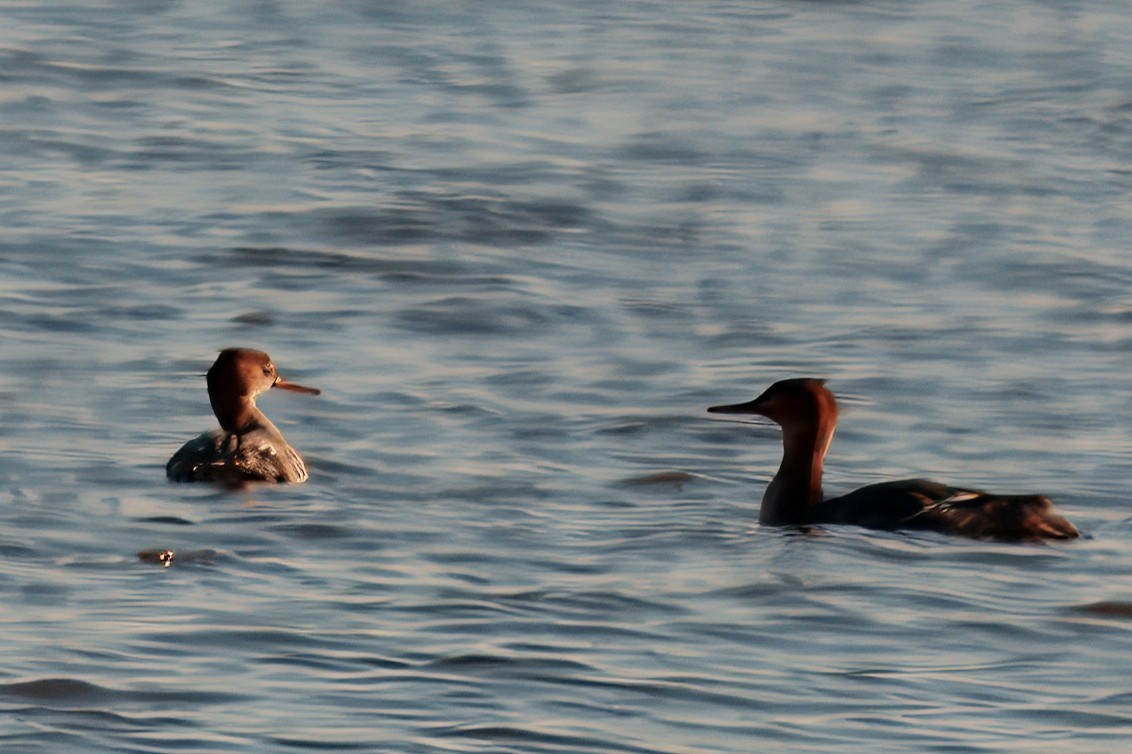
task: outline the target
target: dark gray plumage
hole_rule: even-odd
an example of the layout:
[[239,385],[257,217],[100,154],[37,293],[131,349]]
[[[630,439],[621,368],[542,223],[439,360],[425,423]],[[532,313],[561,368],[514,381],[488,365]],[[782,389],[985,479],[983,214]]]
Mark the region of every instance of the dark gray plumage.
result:
[[850,524],[885,530],[912,529],[931,530],[977,538],[1022,541],[1077,538],[1080,534],[1074,525],[1054,510],[1051,499],[1041,495],[1002,495],[919,479],[903,480],[870,485],[840,497],[823,500],[822,485],[823,462],[835,429],[839,412],[833,395],[819,379],[801,378],[779,381],[754,400],[746,403],[711,407],[709,413],[759,414],[773,420],[783,428],[784,460],[763,496],[759,522],[769,525],[795,525],[825,523]]

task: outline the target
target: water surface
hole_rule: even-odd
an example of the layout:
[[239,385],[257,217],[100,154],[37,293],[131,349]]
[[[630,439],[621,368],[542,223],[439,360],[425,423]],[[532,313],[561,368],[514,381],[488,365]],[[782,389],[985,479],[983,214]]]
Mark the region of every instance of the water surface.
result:
[[[1132,215],[1132,19],[1120,3],[763,2],[759,3],[196,3],[164,1],[57,6],[10,4],[0,11],[0,340],[0,744],[12,752],[387,751],[391,752],[1118,751],[1132,736],[1130,522],[1126,513],[1132,265],[1126,249]],[[781,453],[773,429],[709,421],[705,406],[750,399],[777,378],[821,375],[843,399],[843,420],[826,467],[828,492],[906,475],[1052,496],[1089,537],[1067,545],[1019,546],[835,527],[805,532],[758,527],[756,505]],[[167,484],[162,466],[179,444],[212,425],[202,374],[222,346],[267,349],[285,377],[323,388],[323,396],[267,395],[260,404],[309,461],[309,484],[233,491]],[[170,568],[137,552],[174,550]]]

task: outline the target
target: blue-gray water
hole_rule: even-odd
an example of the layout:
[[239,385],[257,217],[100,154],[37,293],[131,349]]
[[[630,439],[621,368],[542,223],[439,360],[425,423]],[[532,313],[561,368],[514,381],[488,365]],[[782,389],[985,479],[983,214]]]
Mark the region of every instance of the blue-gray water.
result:
[[[1132,743],[1132,519],[1129,515],[1132,302],[1132,14],[1123,2],[407,2],[7,2],[0,9],[0,742],[3,752],[718,752],[789,751],[1112,752]],[[845,406],[826,472],[828,492],[906,475],[1052,496],[1089,537],[1067,545],[1019,546],[835,527],[807,533],[757,526],[757,503],[781,453],[773,429],[709,421],[706,405],[750,399],[777,378],[827,376]],[[265,348],[286,377],[324,389],[322,397],[268,394],[260,403],[311,465],[309,484],[235,492],[166,483],[162,465],[182,441],[214,425],[201,375],[222,346]],[[140,550],[175,550],[172,568],[138,559]]]

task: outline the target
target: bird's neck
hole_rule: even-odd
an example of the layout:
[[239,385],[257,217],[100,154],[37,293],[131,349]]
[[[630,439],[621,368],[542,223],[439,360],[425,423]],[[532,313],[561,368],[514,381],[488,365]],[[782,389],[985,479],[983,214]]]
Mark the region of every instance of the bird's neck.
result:
[[819,421],[797,426],[783,427],[784,454],[779,469],[765,492],[760,510],[760,522],[769,525],[783,525],[806,523],[810,518],[810,508],[823,500],[822,485],[823,460],[834,433],[836,423]]
[[242,435],[259,428],[266,426],[272,426],[269,420],[258,408],[253,397],[244,395],[228,397],[210,397],[214,412],[219,421],[221,426],[226,432],[237,435]]

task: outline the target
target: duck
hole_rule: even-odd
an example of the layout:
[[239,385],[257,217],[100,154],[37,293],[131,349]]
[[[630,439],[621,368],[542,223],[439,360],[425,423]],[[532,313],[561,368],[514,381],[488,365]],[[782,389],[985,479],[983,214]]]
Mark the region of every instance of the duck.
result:
[[320,390],[281,379],[270,356],[262,351],[246,348],[229,348],[221,351],[206,375],[208,394],[213,411],[220,424],[220,429],[205,432],[184,444],[169,460],[166,466],[166,476],[174,482],[215,482],[232,485],[253,481],[288,483],[304,483],[310,476],[301,456],[286,440],[279,430],[256,405],[256,397],[273,388],[314,395],[322,394]]
[[770,419],[782,428],[783,450],[782,462],[762,498],[759,517],[760,524],[771,526],[803,526],[817,524],[849,524],[877,530],[928,530],[971,538],[1007,541],[1069,540],[1081,536],[1079,530],[1055,509],[1050,497],[1038,494],[999,494],[922,479],[906,479],[869,485],[839,497],[824,500],[822,484],[823,464],[834,434],[839,414],[836,398],[826,386],[826,380],[814,378],[795,378],[778,381],[753,400],[743,403],[708,407],[709,413],[758,415]]

